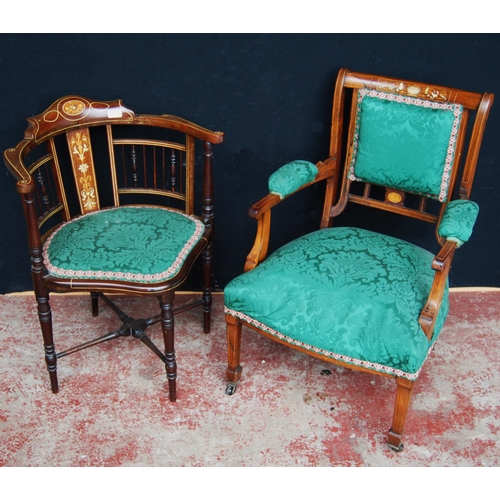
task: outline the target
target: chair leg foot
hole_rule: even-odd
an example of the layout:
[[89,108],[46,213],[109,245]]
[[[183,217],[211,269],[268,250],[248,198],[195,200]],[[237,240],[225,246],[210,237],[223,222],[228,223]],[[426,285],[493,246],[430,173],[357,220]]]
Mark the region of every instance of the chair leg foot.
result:
[[388,447],[394,451],[399,452],[403,450],[402,436],[394,433],[393,433],[391,429],[388,434]]
[[209,310],[208,312],[204,312],[204,333],[206,334],[210,333],[211,325],[211,313]]
[[415,382],[404,378],[397,377],[396,380],[397,386],[396,399],[391,429],[388,433],[388,441],[389,447],[395,451],[402,451],[403,447],[402,439],[404,432],[404,427]]
[[59,391],[58,385],[57,368],[56,364],[53,368],[49,367],[48,368],[50,380],[52,393],[56,395]]
[[177,398],[176,391],[176,378],[169,378],[169,375],[167,371],[167,376],[169,388],[169,400],[172,402],[176,402]]

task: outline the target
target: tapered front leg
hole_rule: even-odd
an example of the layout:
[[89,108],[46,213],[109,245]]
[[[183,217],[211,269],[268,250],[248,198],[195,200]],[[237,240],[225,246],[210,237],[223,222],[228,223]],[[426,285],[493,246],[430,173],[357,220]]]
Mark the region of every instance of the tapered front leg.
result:
[[230,395],[234,393],[239,380],[241,376],[242,368],[240,365],[240,357],[242,328],[242,323],[236,318],[226,313],[227,344],[228,354],[228,367],[226,373],[228,383],[227,386],[226,393]]
[[175,402],[176,400],[176,385],[177,369],[174,345],[174,317],[172,307],[173,307],[174,293],[175,292],[171,291],[166,293],[159,298],[161,310],[161,322],[165,347],[165,364],[167,377],[169,388],[169,395],[170,401]]
[[396,451],[401,451],[403,447],[402,438],[406,419],[415,382],[409,380],[404,378],[396,377],[397,389],[395,406],[392,425],[388,435],[389,446]]

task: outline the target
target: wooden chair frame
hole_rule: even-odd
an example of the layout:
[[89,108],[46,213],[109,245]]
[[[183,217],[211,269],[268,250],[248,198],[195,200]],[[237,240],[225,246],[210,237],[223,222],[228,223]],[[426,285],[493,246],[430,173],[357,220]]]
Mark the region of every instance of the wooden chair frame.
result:
[[[138,115],[124,106],[120,100],[104,102],[77,96],[67,96],[57,100],[44,112],[27,120],[29,124],[23,140],[15,147],[4,151],[4,162],[17,181],[17,190],[21,197],[27,224],[32,277],[44,343],[46,361],[53,393],[58,393],[57,360],[61,357],[110,339],[130,335],[140,339],[146,345],[165,363],[171,402],[176,400],[176,361],[174,347],[174,313],[199,305],[203,308],[204,332],[209,333],[212,300],[211,295],[214,214],[213,199],[212,145],[223,143],[223,132],[215,132],[178,117],[170,115]],[[195,140],[203,143],[203,175],[200,219],[204,227],[203,236],[191,250],[180,270],[173,278],[161,282],[149,283],[93,278],[58,277],[49,273],[44,262],[43,243],[60,225],[82,215],[102,209],[97,179],[102,170],[102,160],[93,156],[93,133],[98,127],[105,132],[113,208],[132,204],[122,201],[126,196],[137,196],[136,204],[144,205],[143,198],[148,197],[152,205],[166,205],[177,202],[177,211],[195,217],[194,183],[195,167]],[[122,327],[96,339],[57,353],[54,345],[49,295],[51,291],[65,293],[86,291],[91,293],[93,317],[98,315],[98,297],[102,298],[123,322]],[[161,314],[150,318],[137,320],[126,315],[103,292],[114,292],[137,295],[154,295],[159,299]],[[202,254],[203,274],[203,299],[173,311],[174,292],[185,280],[194,261]],[[165,355],[156,347],[144,332],[146,327],[161,321],[165,345]],[[75,213],[63,177],[69,175],[66,170],[72,171],[79,207]],[[120,148],[129,148],[128,161],[132,166],[121,175],[116,156]],[[116,126],[129,130],[133,127],[145,131],[145,138],[114,135]],[[183,142],[147,136],[150,130],[156,130],[161,138],[171,132],[185,138]],[[59,145],[59,136],[67,143],[70,161],[64,167]],[[44,144],[47,152],[32,159],[31,155]],[[185,186],[180,190],[176,185],[176,174]],[[149,169],[153,169],[152,179],[147,180]],[[170,156],[165,163],[166,150]],[[47,177],[51,178],[50,189]],[[117,179],[122,175],[122,183]],[[141,150],[143,158],[138,157]]]
[[[419,316],[419,323],[430,341],[442,301],[453,257],[457,246],[455,242],[443,240],[437,233],[437,228],[448,203],[454,199],[469,199],[486,122],[494,97],[491,93],[480,94],[447,87],[350,71],[346,69],[340,69],[334,93],[329,155],[327,159],[316,164],[319,171],[314,180],[298,189],[306,188],[321,181],[326,181],[326,187],[320,229],[331,227],[334,218],[344,211],[348,202],[355,203],[399,214],[434,224],[436,228],[436,236],[441,248],[435,257],[432,266],[435,271],[435,278],[427,301]],[[427,200],[422,196],[417,208],[405,205],[405,193],[387,187],[384,200],[372,196],[372,186],[366,183],[361,195],[352,192],[353,182],[349,180],[348,171],[352,156],[357,94],[360,89],[376,90],[433,101],[460,104],[464,107],[455,157],[452,167],[448,201],[442,204],[437,214],[427,210]],[[378,372],[363,367],[345,363],[285,342],[245,321],[226,313],[228,351],[227,394],[234,394],[241,375],[240,355],[242,324],[283,344],[321,359],[347,368],[395,378],[397,386],[396,398],[392,424],[388,434],[389,446],[395,450],[401,450],[405,422],[415,381]],[[244,271],[249,271],[265,260],[268,252],[271,226],[271,211],[283,200],[276,194],[268,194],[250,208],[249,215],[257,221],[257,231],[254,244],[246,260]],[[351,93],[352,102],[346,141],[343,135],[347,93]],[[469,137],[466,133],[471,111],[475,117]],[[467,143],[465,162],[461,156]]]

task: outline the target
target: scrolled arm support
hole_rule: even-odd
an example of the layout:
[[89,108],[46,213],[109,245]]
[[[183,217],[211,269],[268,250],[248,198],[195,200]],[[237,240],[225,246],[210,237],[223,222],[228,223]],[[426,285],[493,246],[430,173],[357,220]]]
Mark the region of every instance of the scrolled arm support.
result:
[[450,202],[447,206],[441,219],[438,229],[438,236],[446,241],[432,263],[432,268],[436,271],[430,294],[426,304],[421,313],[419,319],[419,323],[430,342],[432,337],[435,323],[439,312],[445,291],[452,260],[456,249],[466,242],[470,238],[478,213],[479,208],[477,204],[467,199],[459,199]]
[[442,302],[446,288],[447,281],[454,254],[457,247],[457,243],[453,241],[447,241],[433,260],[432,268],[436,271],[430,293],[427,302],[420,314],[419,319],[420,324],[429,341],[431,340],[435,324]]
[[19,193],[27,192],[25,190],[31,180],[31,176],[24,166],[22,159],[29,151],[32,146],[30,144],[28,140],[23,140],[18,144],[16,148],[10,148],[4,151],[3,156],[6,167],[18,181],[17,188]]
[[244,268],[245,272],[252,270],[261,262],[266,258],[269,244],[270,232],[271,210],[267,210],[262,216],[257,219],[257,232],[254,244],[249,254],[248,254]]

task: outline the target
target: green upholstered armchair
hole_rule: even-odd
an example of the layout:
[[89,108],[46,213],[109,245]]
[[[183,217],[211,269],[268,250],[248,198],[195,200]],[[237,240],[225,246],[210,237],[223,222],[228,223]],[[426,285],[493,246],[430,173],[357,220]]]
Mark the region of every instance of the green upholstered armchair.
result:
[[[389,433],[389,446],[401,450],[405,421],[414,385],[442,328],[448,312],[448,275],[455,250],[469,239],[479,208],[469,200],[480,146],[493,95],[468,92],[445,87],[351,72],[342,68],[335,87],[329,157],[315,165],[306,161],[294,161],[278,169],[269,179],[269,194],[251,208],[250,215],[258,221],[256,240],[245,265],[245,273],[231,281],[224,290],[228,343],[227,394],[234,393],[241,376],[240,355],[242,324],[292,348],[345,367],[395,378],[397,389],[393,421]],[[327,182],[320,229],[290,242],[267,257],[272,207],[295,192],[320,181]],[[333,219],[344,211],[349,201],[434,224],[440,249],[436,254],[401,239],[358,227],[336,227]],[[344,110],[347,95],[351,100],[351,110]],[[346,120],[348,124],[346,138],[342,127]]]
[[[67,355],[107,340],[130,335],[140,340],[156,354],[166,366],[170,401],[176,401],[176,360],[174,348],[174,300],[176,288],[183,283],[195,259],[203,255],[203,291],[201,299],[192,303],[203,307],[205,333],[210,331],[213,221],[212,145],[223,142],[223,133],[211,131],[181,118],[169,115],[139,115],[124,106],[120,100],[104,102],[77,96],[68,96],[57,100],[44,112],[28,119],[29,125],[21,142],[15,147],[4,151],[4,161],[16,179],[27,222],[31,268],[52,391],[58,393],[57,360]],[[100,298],[123,322],[116,330],[63,351],[56,351],[53,338],[52,313],[49,301],[50,292],[90,292],[93,316],[98,316]],[[145,319],[134,319],[119,309],[104,292],[158,297],[161,314]],[[195,213],[194,186],[196,148],[202,153],[203,186],[200,212]],[[164,354],[145,333],[146,328],[159,321],[162,327],[165,349]]]

